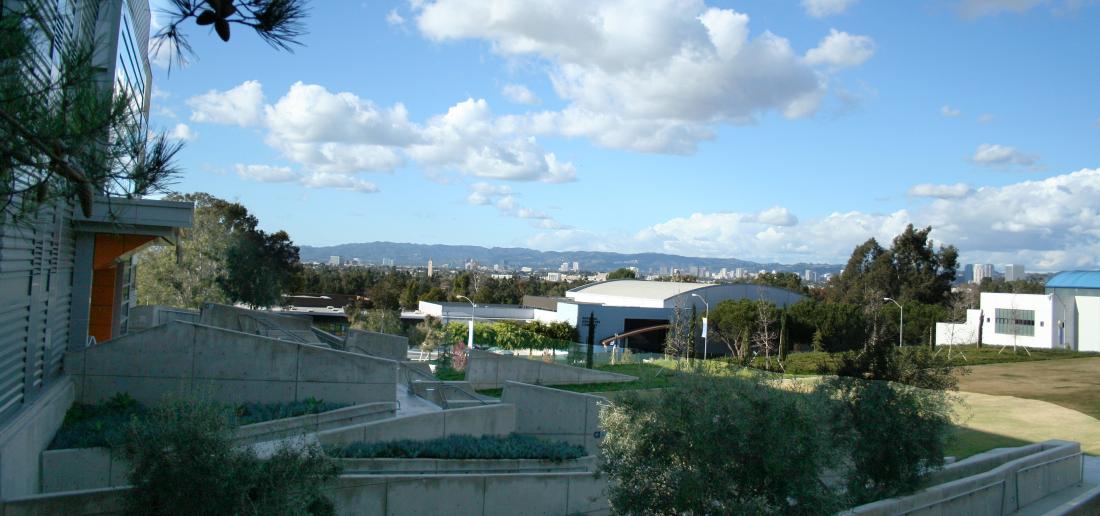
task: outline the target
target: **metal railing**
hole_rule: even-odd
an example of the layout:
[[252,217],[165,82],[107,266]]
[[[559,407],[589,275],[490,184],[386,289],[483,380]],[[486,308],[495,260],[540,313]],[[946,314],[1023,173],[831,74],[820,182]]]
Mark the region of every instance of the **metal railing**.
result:
[[[309,343],[306,339],[286,329],[248,314],[238,313],[237,318],[238,326],[244,331],[246,326],[241,322],[243,318],[252,321],[257,327],[254,333],[257,335],[269,336],[271,335],[263,335],[260,328],[269,332],[274,331],[280,332],[290,337],[295,342],[304,344]],[[289,340],[280,338],[279,340]]]
[[[470,401],[475,401],[482,405],[489,405],[490,401],[479,395],[469,392],[457,385],[451,384],[421,370],[401,364],[401,368],[405,373],[405,383],[410,394],[416,395],[415,385],[418,381],[421,385],[431,385],[438,391],[439,404],[443,409],[447,409],[450,405],[447,394],[457,392]],[[415,375],[420,378],[414,378]]]

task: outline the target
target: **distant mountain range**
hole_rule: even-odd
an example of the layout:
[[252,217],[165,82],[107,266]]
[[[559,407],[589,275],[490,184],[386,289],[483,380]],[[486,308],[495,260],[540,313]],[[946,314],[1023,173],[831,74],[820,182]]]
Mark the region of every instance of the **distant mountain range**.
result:
[[754,262],[732,258],[713,258],[691,257],[657,253],[640,253],[628,254],[608,252],[580,251],[571,252],[541,251],[524,248],[511,248],[456,245],[437,245],[385,242],[369,242],[317,247],[301,245],[300,256],[303,262],[328,262],[331,256],[339,256],[345,260],[358,259],[365,264],[381,265],[384,261],[399,266],[426,266],[428,259],[432,259],[435,267],[460,268],[471,259],[484,266],[498,265],[510,271],[529,266],[534,269],[557,270],[563,262],[578,262],[582,271],[602,272],[624,267],[637,267],[642,273],[657,273],[675,268],[687,273],[694,267],[707,269],[713,272],[725,268],[731,271],[737,268],[744,268],[750,271],[771,270],[801,273],[808,269],[820,274],[839,271],[843,266],[834,264],[810,263],[783,264]]

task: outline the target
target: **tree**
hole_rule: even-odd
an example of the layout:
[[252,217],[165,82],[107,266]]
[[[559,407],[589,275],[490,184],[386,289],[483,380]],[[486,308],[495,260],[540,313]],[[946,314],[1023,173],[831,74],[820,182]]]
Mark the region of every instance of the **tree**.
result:
[[269,234],[253,227],[249,230],[236,234],[226,253],[226,272],[219,280],[219,284],[231,301],[244,303],[254,308],[281,305],[284,293],[289,292],[296,279],[299,267],[299,248],[293,245],[288,234],[284,231]]
[[956,277],[958,252],[954,246],[942,246],[937,250],[929,237],[932,227],[916,230],[911,224],[893,240],[890,250],[882,248],[874,238],[855,248],[842,274],[833,281],[829,288],[828,296],[831,301],[855,304],[864,304],[872,301],[877,297],[890,297],[902,302],[911,300],[927,304],[944,304],[949,301],[951,286]]
[[801,394],[782,390],[777,383],[756,374],[747,378],[686,375],[667,388],[645,394],[627,390],[600,413],[600,424],[607,432],[600,445],[604,460],[600,470],[609,476],[609,500],[615,514],[828,514],[842,508],[840,496],[821,481],[824,470],[839,461],[842,448],[834,446],[828,431],[830,398],[822,394]]
[[180,230],[178,244],[174,247],[153,247],[138,256],[137,276],[139,303],[189,308],[198,308],[204,302],[226,303],[230,300],[219,284],[217,279],[225,275],[228,250],[236,235],[254,225],[255,220],[242,205],[223,200],[205,193],[170,194],[165,199],[174,201],[193,202],[195,206],[193,226]]
[[203,302],[241,302],[254,306],[269,306],[281,304],[283,293],[289,292],[298,282],[299,261],[298,250],[284,231],[269,234],[256,228],[258,221],[243,205],[226,201],[205,193],[184,194],[170,194],[168,200],[194,202],[196,206],[193,227],[181,231],[177,248],[155,247],[139,255],[137,273],[139,300],[142,304],[156,304],[197,309]]
[[777,311],[774,305],[759,299],[755,304],[756,311],[755,326],[751,337],[758,354],[764,354],[764,368],[772,371],[772,354],[776,355],[777,365],[782,370],[782,364],[777,347],[778,334],[775,330],[774,325]]
[[305,0],[170,0],[172,7],[164,12],[168,17],[168,23],[155,34],[153,51],[157,53],[165,44],[171,50],[175,61],[182,65],[193,51],[186,34],[182,32],[182,23],[193,18],[198,26],[212,26],[222,41],[229,42],[232,25],[249,27],[264,41],[277,49],[290,51],[305,32],[302,23],[307,15]]
[[711,311],[709,325],[711,333],[730,350],[731,354],[744,363],[749,359],[749,337],[755,328],[757,311],[753,301],[741,299],[743,300],[728,300],[718,303]]
[[636,279],[636,273],[632,269],[626,268],[619,268],[607,274],[607,280],[626,279]]
[[[142,100],[123,87],[115,91],[112,78],[104,78],[102,68],[97,66],[96,37],[86,25],[62,18],[55,9],[42,9],[39,2],[5,2],[0,5],[0,206],[3,218],[19,222],[37,211],[38,206],[60,202],[77,202],[85,216],[90,216],[95,195],[130,197],[162,192],[180,172],[173,161],[183,144],[169,139],[163,134],[150,137],[133,106],[142,106]],[[80,16],[96,17],[105,4],[89,1]],[[57,52],[53,70],[42,48]]]
[[785,272],[769,273],[765,273],[759,274],[752,279],[753,284],[763,285],[786,289],[801,293],[803,290],[801,282],[801,278],[798,274],[790,272]]

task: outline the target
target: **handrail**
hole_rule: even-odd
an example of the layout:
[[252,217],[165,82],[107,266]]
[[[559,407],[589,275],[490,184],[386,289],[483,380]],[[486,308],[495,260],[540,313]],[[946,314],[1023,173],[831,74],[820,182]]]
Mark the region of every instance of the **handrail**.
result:
[[[252,321],[267,330],[277,330],[289,336],[294,340],[300,343],[306,344],[308,341],[300,336],[286,329],[251,315],[243,313],[237,313],[238,325],[243,328],[240,317],[244,317]],[[260,335],[259,330],[255,334]]]
[[[414,380],[411,375],[406,374],[406,379],[407,387],[410,393],[414,393],[414,382],[418,381],[425,384],[433,384],[437,389],[458,392],[467,398],[478,402],[482,405],[489,405],[490,403],[482,397],[468,392],[455,385],[450,384],[418,369],[409,367],[402,363],[401,367],[406,371],[411,371],[422,378],[418,380]],[[443,409],[448,408],[446,396],[440,391],[440,402]]]

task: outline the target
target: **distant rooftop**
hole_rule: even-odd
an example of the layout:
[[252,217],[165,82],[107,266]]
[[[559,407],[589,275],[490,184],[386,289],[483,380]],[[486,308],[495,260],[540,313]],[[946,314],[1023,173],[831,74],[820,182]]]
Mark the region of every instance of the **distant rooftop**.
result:
[[566,295],[577,294],[611,296],[657,300],[666,300],[688,292],[714,286],[710,284],[700,283],[649,281],[624,279],[593,283],[569,290]]
[[1100,289],[1100,271],[1065,271],[1057,274],[1048,280],[1046,284],[1046,288],[1069,288],[1092,289]]

